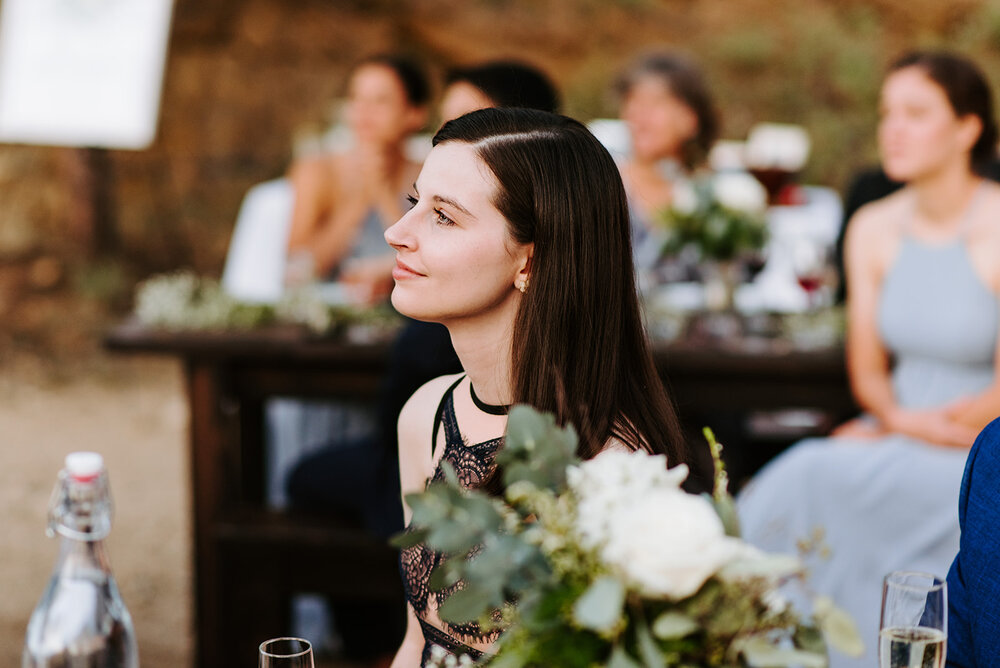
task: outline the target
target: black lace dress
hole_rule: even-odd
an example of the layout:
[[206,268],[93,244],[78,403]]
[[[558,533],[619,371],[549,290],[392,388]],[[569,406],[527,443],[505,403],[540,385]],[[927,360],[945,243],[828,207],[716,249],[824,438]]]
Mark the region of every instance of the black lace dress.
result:
[[[421,667],[428,663],[432,646],[437,645],[454,655],[466,654],[476,660],[483,654],[467,644],[494,642],[499,635],[498,631],[484,632],[477,623],[453,624],[441,620],[437,614],[437,606],[455,591],[461,588],[461,582],[441,591],[431,591],[428,586],[430,575],[443,560],[445,555],[433,551],[422,544],[401,551],[400,566],[406,599],[413,609],[421,626],[425,640],[421,661]],[[453,392],[461,378],[444,394],[438,413],[438,419],[445,429],[445,447],[431,480],[438,481],[445,479],[440,461],[447,461],[454,469],[462,485],[467,488],[476,486],[491,473],[494,467],[494,456],[504,440],[499,438],[471,445],[467,444],[458,427],[454,409]],[[438,429],[436,421],[434,430],[435,442]]]

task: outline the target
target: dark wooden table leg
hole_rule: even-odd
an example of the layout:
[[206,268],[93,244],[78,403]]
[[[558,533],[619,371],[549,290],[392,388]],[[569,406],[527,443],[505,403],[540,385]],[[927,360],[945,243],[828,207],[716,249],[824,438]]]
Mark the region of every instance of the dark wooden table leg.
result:
[[222,412],[221,378],[215,364],[188,359],[186,366],[186,377],[190,416],[190,458],[193,499],[195,616],[195,654],[197,668],[217,668],[223,664],[220,639],[219,563],[212,527],[219,516],[227,484],[225,454],[226,440],[225,417]]

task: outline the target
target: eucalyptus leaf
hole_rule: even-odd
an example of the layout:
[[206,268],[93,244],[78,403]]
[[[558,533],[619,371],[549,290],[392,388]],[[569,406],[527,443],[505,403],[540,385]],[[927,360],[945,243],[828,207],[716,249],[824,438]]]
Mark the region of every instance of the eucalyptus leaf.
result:
[[630,656],[624,648],[620,646],[616,646],[613,651],[611,656],[607,664],[606,668],[644,668]]
[[407,531],[401,532],[391,537],[390,541],[390,545],[399,549],[406,549],[421,543],[425,542],[429,529],[414,529]]
[[762,553],[758,556],[750,557],[731,562],[723,567],[718,574],[720,578],[728,581],[760,577],[778,580],[801,574],[804,568],[802,563],[796,556],[781,554],[766,554]]
[[824,654],[826,653],[826,642],[820,630],[816,627],[803,625],[796,629],[793,639],[797,648],[807,651]]
[[440,523],[431,529],[426,541],[429,546],[435,550],[445,552],[457,552],[466,553],[479,542],[478,532],[470,531],[470,527],[454,522]]
[[824,636],[831,647],[848,656],[859,657],[864,654],[865,646],[854,621],[848,613],[834,604],[833,600],[828,597],[822,596],[816,599],[814,603],[814,616]]
[[517,651],[501,649],[488,663],[490,668],[522,668],[528,665],[527,658]]
[[528,406],[519,405],[512,408],[509,414],[504,448],[498,453],[497,462],[504,470],[504,479],[507,486],[524,479],[541,488],[556,489],[565,485],[565,467],[577,461],[575,454],[578,439],[574,429],[570,426],[563,428],[556,425],[553,415],[542,413]]
[[464,623],[475,621],[482,615],[488,611],[490,607],[475,590],[467,589],[459,589],[446,599],[440,606],[438,610],[440,617],[446,621],[456,623]]
[[452,465],[446,459],[441,459],[439,465],[444,475],[446,481],[448,485],[454,488],[461,486],[456,473]]
[[625,589],[623,584],[615,578],[608,576],[602,576],[595,580],[574,604],[573,609],[573,620],[583,628],[599,632],[611,632],[621,619],[625,597]]
[[[433,569],[428,579],[428,588],[433,591],[438,591],[452,586],[461,579],[460,573],[461,563],[456,564],[454,559],[450,559],[443,562]],[[458,562],[464,562],[464,557],[459,557]]]
[[698,623],[690,617],[681,613],[672,611],[668,611],[657,617],[652,626],[652,632],[655,637],[665,640],[679,639],[691,634],[699,629]]
[[665,661],[661,649],[654,640],[644,619],[640,617],[635,620],[637,641],[640,654],[646,668],[666,668]]
[[803,668],[827,668],[828,660],[826,655],[794,649],[777,648],[770,640],[763,637],[757,636],[746,641],[741,648],[742,654],[748,666],[756,668],[776,668],[796,666]]

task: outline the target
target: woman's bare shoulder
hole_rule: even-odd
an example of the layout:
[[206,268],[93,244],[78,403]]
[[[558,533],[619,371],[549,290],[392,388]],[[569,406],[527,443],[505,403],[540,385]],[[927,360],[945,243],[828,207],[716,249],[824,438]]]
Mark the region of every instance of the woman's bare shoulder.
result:
[[850,221],[848,231],[856,236],[881,235],[888,229],[892,229],[902,222],[910,205],[910,193],[904,188],[885,197],[868,203],[858,209]]
[[435,378],[421,386],[410,398],[403,407],[398,420],[398,440],[401,484],[404,492],[421,489],[433,472],[433,459],[432,436],[435,414],[445,390],[462,375],[455,374]]
[[426,443],[430,443],[435,413],[444,393],[450,385],[464,374],[459,373],[437,377],[429,381],[416,390],[407,401],[400,413],[398,424],[401,448],[405,439],[409,441],[411,437],[415,439],[426,435]]
[[982,202],[976,213],[977,223],[973,231],[986,239],[1000,239],[1000,227],[997,223],[1000,218],[1000,184],[992,181],[985,181],[982,187]]

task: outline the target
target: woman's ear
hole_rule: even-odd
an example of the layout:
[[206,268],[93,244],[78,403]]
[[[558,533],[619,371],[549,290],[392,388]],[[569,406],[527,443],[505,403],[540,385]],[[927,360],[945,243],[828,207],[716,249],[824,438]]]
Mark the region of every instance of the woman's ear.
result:
[[969,113],[959,119],[960,124],[958,134],[959,140],[963,150],[971,152],[983,131],[983,126],[981,118],[977,114]]
[[529,243],[521,246],[520,251],[521,256],[520,261],[520,267],[515,277],[514,284],[523,294],[530,282],[534,248],[534,243]]

